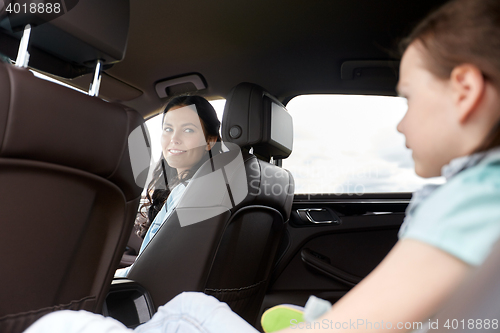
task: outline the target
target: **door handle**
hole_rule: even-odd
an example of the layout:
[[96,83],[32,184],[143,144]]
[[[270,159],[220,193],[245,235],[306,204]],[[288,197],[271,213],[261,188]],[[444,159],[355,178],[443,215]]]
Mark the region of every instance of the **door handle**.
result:
[[[309,222],[309,223],[316,224],[331,224],[340,225],[341,223],[340,218],[334,213],[330,210],[325,208],[300,208],[302,209],[297,209],[296,211],[300,218]],[[325,212],[329,213],[332,217],[332,219],[319,221],[315,220],[311,214],[311,212]]]

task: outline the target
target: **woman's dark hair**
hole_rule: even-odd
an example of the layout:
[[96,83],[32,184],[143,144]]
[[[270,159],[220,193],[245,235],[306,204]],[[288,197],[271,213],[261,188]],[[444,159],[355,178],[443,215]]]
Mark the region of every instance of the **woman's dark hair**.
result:
[[[454,0],[447,3],[431,14],[416,26],[411,34],[400,43],[400,50],[401,56],[409,45],[416,41],[420,42],[424,52],[424,64],[430,72],[439,78],[448,79],[456,66],[466,63],[473,64],[481,70],[485,79],[489,81],[500,91],[500,0]],[[500,145],[500,123],[495,125],[483,144],[476,151],[483,151]]]
[[[146,196],[147,202],[142,205],[140,209],[143,219],[136,222],[137,234],[143,238],[152,222],[165,203],[169,195],[172,188],[182,182],[184,182],[191,178],[202,164],[215,154],[220,153],[220,145],[216,144],[197,164],[190,169],[178,174],[175,168],[170,167],[166,162],[162,152],[160,160],[154,169],[152,179],[147,188],[147,192]],[[220,122],[212,105],[204,98],[200,96],[179,96],[172,99],[165,107],[163,113],[163,117],[171,108],[186,106],[195,105],[207,141],[221,141],[219,132],[220,126]]]

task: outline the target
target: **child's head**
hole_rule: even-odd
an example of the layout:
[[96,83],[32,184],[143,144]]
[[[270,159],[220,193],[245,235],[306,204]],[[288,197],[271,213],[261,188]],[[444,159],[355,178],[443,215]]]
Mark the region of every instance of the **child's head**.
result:
[[500,145],[500,129],[497,125],[500,119],[500,0],[455,0],[448,3],[422,21],[402,43],[403,54],[400,71],[399,93],[408,99],[408,111],[397,129],[405,135],[408,148],[413,150],[416,173],[423,177],[439,176],[442,167],[454,158]]

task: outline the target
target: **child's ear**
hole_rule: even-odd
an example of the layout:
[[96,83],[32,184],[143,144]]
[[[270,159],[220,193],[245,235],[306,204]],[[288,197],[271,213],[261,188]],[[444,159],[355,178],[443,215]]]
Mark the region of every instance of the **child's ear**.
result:
[[477,66],[470,64],[463,64],[454,68],[450,76],[450,79],[453,91],[453,101],[457,109],[459,122],[464,123],[474,112],[477,108],[478,104],[480,104],[485,88],[485,80],[483,75]]

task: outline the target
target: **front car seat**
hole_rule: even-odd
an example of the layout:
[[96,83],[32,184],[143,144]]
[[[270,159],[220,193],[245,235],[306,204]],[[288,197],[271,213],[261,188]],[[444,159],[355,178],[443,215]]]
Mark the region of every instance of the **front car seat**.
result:
[[[222,127],[222,136],[228,150],[215,156],[200,168],[189,183],[178,205],[136,261],[129,273],[128,278],[139,283],[147,289],[152,297],[156,307],[164,304],[182,291],[202,291],[228,303],[232,309],[250,323],[255,324],[268,283],[276,252],[285,224],[289,219],[293,197],[293,177],[288,171],[268,162],[271,157],[285,158],[291,153],[293,137],[292,119],[280,102],[256,85],[246,83],[236,86],[227,99]],[[252,148],[257,155],[248,152]]]
[[[28,69],[1,63],[0,68],[0,215],[2,229],[0,236],[0,251],[3,256],[0,278],[0,333],[20,332],[44,314],[61,309],[85,310],[99,312],[134,222],[143,184],[135,177],[129,151],[129,135],[144,124],[144,120],[137,112],[35,77]],[[64,31],[64,24],[59,23],[59,33],[64,33],[70,47],[84,44],[86,52],[77,54],[82,59],[73,59],[76,66],[85,67],[82,58],[95,55],[102,59],[110,58],[108,53],[92,46],[93,37],[87,42]],[[58,56],[65,52],[60,44],[52,54],[49,45],[44,52],[55,63],[62,63]],[[110,36],[105,34],[99,43],[120,33],[128,33],[128,15],[125,27],[116,26]],[[126,42],[121,50],[113,49],[119,59],[124,53]],[[102,15],[93,18],[97,27],[100,18],[108,19]],[[128,14],[128,3],[123,1],[124,11]],[[40,26],[53,32],[47,24]],[[2,30],[2,38],[9,38]],[[66,56],[76,52],[67,50]],[[89,36],[78,30],[83,37]],[[71,22],[74,29],[76,20]]]

